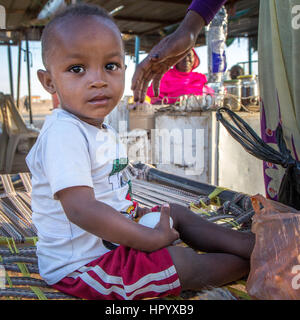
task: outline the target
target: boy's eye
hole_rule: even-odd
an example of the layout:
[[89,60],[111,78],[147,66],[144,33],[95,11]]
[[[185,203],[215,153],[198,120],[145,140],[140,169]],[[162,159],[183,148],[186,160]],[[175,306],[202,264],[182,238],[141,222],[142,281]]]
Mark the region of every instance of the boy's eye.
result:
[[72,66],[69,70],[70,72],[77,73],[81,73],[85,71],[85,69],[81,66]]
[[111,71],[115,71],[120,68],[122,67],[117,63],[110,63],[105,66],[106,69]]

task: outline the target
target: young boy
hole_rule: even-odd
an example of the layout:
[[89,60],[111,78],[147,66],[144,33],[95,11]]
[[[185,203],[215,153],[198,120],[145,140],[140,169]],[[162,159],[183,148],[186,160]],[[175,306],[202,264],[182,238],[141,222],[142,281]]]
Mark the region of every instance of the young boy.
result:
[[[38,70],[38,78],[49,94],[57,94],[61,105],[46,120],[36,143],[25,160],[32,174],[32,199],[33,221],[38,230],[37,252],[40,273],[47,283],[63,292],[86,299],[137,299],[179,294],[184,289],[200,289],[210,286],[219,286],[245,276],[249,271],[249,259],[254,243],[254,235],[231,230],[206,221],[182,206],[173,204],[162,206],[160,221],[154,229],[149,228],[132,221],[135,210],[138,216],[144,213],[140,208],[132,211],[132,202],[129,196],[130,184],[125,175],[127,159],[114,131],[111,127],[103,123],[104,117],[109,114],[118,103],[123,94],[125,69],[123,44],[120,32],[108,14],[100,7],[88,5],[78,5],[69,7],[46,26],[42,38],[42,53],[45,70]],[[179,237],[192,248],[186,248],[170,245]],[[198,254],[192,249],[215,253]],[[119,244],[116,249],[110,249],[109,243]],[[170,214],[174,222],[173,229],[169,224]]]

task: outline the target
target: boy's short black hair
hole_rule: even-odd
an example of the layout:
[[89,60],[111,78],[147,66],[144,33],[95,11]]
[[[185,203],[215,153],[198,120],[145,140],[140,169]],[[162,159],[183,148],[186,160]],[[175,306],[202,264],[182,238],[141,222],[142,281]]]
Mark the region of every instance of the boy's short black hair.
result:
[[62,11],[55,15],[45,27],[42,34],[41,40],[42,56],[43,64],[47,69],[47,55],[49,48],[51,40],[51,32],[53,31],[53,27],[69,18],[78,17],[92,16],[92,15],[100,17],[104,19],[109,19],[116,27],[116,25],[113,19],[105,9],[97,5],[87,4],[77,4],[68,6]]

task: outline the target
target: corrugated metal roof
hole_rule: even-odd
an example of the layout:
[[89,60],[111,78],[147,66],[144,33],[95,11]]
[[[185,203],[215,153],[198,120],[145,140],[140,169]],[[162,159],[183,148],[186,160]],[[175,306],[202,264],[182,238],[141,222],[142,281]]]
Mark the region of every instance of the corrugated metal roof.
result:
[[12,29],[19,28],[26,25],[30,23],[30,21],[36,18],[38,14],[42,9],[48,0],[0,0],[0,5],[4,6],[6,10],[6,25],[8,29]]
[[[127,53],[133,54],[135,42],[134,36],[139,34],[140,38],[141,50],[147,52],[164,36],[168,33],[167,27],[174,26],[181,22],[185,15],[191,0],[109,0],[87,0],[82,2],[99,4],[110,12],[122,5],[122,9],[118,11],[114,14],[114,18],[121,31],[124,35],[125,45]],[[31,26],[36,29],[28,35],[31,40],[39,40],[42,29],[46,21],[38,21],[37,17],[39,13],[48,1],[46,0],[0,0],[0,4],[6,8],[7,14],[7,29],[18,29],[27,26]],[[258,24],[259,0],[227,0],[227,7],[235,3],[235,10],[229,9],[231,15],[229,19],[228,37],[257,36]],[[198,39],[197,44],[201,45],[205,44],[204,29]],[[71,0],[65,2],[71,2]]]

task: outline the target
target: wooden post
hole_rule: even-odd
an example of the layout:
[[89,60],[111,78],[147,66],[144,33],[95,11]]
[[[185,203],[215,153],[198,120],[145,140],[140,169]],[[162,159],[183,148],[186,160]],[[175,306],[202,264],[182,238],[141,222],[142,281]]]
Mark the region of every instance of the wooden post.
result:
[[17,108],[20,109],[20,84],[21,68],[21,57],[22,45],[22,41],[20,38],[18,45],[18,66],[17,83]]
[[139,63],[139,59],[140,43],[140,38],[139,36],[135,36],[135,69]]
[[13,101],[14,99],[14,95],[13,80],[12,63],[11,51],[11,47],[9,41],[7,46],[8,58],[9,73],[10,89],[10,93],[12,97]]
[[31,97],[31,90],[30,73],[30,63],[29,48],[29,44],[27,31],[25,32],[26,46],[26,51],[27,73],[28,91],[28,102],[29,112],[30,124],[33,124],[32,114]]
[[251,37],[248,37],[248,53],[249,69],[249,75],[253,74],[252,73],[252,54],[251,41]]

